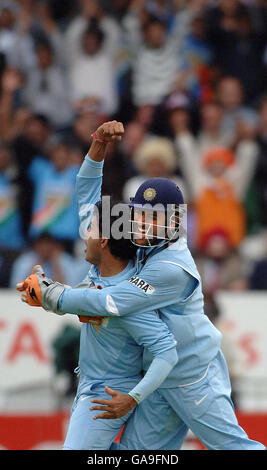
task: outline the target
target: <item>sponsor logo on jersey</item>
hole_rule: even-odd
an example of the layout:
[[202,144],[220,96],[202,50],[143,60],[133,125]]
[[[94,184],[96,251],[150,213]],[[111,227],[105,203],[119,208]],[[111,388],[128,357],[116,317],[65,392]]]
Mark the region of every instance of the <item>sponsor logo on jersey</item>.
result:
[[151,294],[153,293],[155,289],[148,283],[144,280],[136,276],[132,276],[128,281],[133,284],[147,294]]

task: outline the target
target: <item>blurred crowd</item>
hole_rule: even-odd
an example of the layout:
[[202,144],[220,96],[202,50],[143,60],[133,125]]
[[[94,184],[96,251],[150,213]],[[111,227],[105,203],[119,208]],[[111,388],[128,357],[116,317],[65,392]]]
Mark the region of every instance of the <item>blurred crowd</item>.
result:
[[81,281],[87,272],[83,243],[79,235],[79,225],[75,195],[75,179],[80,165],[89,148],[91,133],[104,121],[114,119],[124,122],[125,134],[121,143],[108,146],[102,191],[126,202],[147,177],[168,177],[176,181],[183,191],[188,210],[188,243],[199,268],[207,301],[207,310],[215,314],[209,301],[219,289],[238,290],[267,289],[267,89],[266,84],[267,56],[267,9],[265,0],[76,0],[0,0],[0,287],[12,287],[29,274],[34,264],[41,263],[49,277],[73,286]]

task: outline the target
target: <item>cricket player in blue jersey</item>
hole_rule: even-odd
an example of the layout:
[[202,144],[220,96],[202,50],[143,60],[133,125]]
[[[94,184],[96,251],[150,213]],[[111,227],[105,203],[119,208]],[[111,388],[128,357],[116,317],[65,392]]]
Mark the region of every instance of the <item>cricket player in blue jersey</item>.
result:
[[[115,316],[105,318],[79,317],[82,324],[80,342],[79,367],[80,378],[77,393],[74,401],[64,446],[64,450],[98,450],[109,449],[112,443],[137,404],[160,385],[178,360],[175,340],[165,324],[159,318],[155,312],[151,311],[146,313],[124,317]],[[111,235],[109,239],[102,237],[102,227],[108,214],[104,212],[101,202],[101,187],[102,169],[96,166],[92,159],[86,158],[77,177],[77,193],[81,223],[86,222],[86,229],[89,221],[91,226],[87,231],[85,257],[91,264],[88,275],[77,288],[103,288],[114,285],[133,276],[136,270],[133,261],[137,249],[127,240],[115,240]],[[113,393],[111,389],[115,389],[114,398],[118,392],[128,397],[127,408],[120,409],[122,417],[106,421],[94,420],[94,413],[90,408],[91,400],[109,398],[106,392]],[[142,358],[144,346],[149,349],[153,357],[151,366],[143,378]],[[87,218],[84,209],[85,204],[95,207],[95,211]],[[51,282],[45,277],[41,266],[36,266],[33,271],[43,277],[44,282]],[[116,222],[117,216],[110,217],[110,223]],[[94,146],[90,153],[94,158]]]
[[[134,276],[101,290],[93,289],[68,289],[56,282],[44,283],[40,275],[33,275],[28,284],[27,300],[33,285],[38,291],[38,299],[44,308],[58,314],[68,313],[89,316],[121,317],[125,318],[139,312],[143,314],[155,309],[174,336],[177,342],[178,361],[166,379],[157,390],[139,404],[127,422],[121,440],[120,449],[179,449],[189,428],[208,449],[233,450],[260,450],[265,448],[261,443],[251,440],[237,422],[231,397],[231,388],[227,366],[221,350],[221,335],[204,313],[201,280],[185,239],[180,229],[182,214],[183,197],[178,187],[169,179],[153,178],[142,184],[130,204],[132,208],[132,242],[138,246],[136,270]],[[104,418],[112,420],[128,410],[127,402],[128,397],[119,392],[111,400],[93,399],[97,405],[92,409],[102,409],[103,413],[96,417],[100,422]],[[109,127],[100,126],[94,134],[96,149],[95,167],[102,167],[106,146],[112,135],[116,137],[118,124],[115,120]],[[150,351],[145,347],[143,362],[144,372],[149,371],[152,358]]]

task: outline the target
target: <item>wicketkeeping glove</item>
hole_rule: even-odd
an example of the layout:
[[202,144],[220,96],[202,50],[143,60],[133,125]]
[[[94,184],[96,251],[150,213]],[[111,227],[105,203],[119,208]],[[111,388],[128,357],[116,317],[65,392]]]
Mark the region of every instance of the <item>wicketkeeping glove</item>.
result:
[[16,288],[22,292],[21,300],[31,306],[42,306],[45,310],[53,312],[62,316],[65,313],[58,310],[58,301],[63,291],[67,288],[71,288],[71,287],[52,280],[46,277],[44,273],[43,269],[39,264],[33,268],[32,274],[24,281],[18,282]]

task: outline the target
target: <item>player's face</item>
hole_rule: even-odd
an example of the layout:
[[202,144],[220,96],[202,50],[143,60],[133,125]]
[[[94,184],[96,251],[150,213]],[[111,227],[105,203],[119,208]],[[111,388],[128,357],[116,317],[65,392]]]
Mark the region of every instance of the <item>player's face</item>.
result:
[[134,226],[133,228],[135,243],[141,246],[145,245],[147,246],[148,242],[156,238],[160,240],[165,238],[166,229],[165,212],[163,211],[143,210],[136,208],[134,210]]
[[85,241],[86,246],[85,253],[85,257],[86,261],[87,261],[95,265],[96,265],[100,262],[101,252],[101,240],[99,236],[98,220],[97,217],[93,217],[91,224],[87,231],[87,235]]

